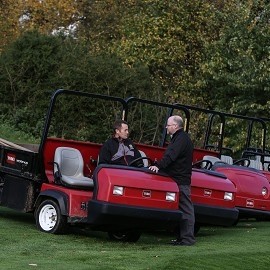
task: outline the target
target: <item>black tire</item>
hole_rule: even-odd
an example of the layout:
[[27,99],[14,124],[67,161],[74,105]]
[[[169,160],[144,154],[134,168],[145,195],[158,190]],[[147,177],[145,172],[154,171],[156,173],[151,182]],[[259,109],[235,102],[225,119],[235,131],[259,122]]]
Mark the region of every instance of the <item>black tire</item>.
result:
[[108,232],[108,235],[111,240],[119,242],[137,242],[139,239],[141,235],[141,232],[137,231],[131,231],[123,232],[112,231]]
[[35,212],[35,216],[36,224],[37,227],[40,231],[55,234],[61,234],[65,232],[66,231],[67,223],[67,218],[61,214],[60,208],[58,204],[53,200],[48,199],[40,203]]

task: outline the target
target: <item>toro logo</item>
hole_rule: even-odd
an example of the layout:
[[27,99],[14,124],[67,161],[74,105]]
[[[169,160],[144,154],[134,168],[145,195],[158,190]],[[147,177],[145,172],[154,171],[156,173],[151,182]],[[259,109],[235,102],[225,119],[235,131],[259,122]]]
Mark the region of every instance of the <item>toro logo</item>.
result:
[[209,197],[211,197],[212,193],[212,190],[206,189],[204,189],[204,196]]
[[246,202],[246,207],[248,207],[253,208],[254,206],[254,200],[250,199],[247,199]]
[[11,153],[7,153],[6,160],[7,163],[13,165],[15,165],[16,161],[16,155]]
[[151,191],[149,190],[143,190],[142,196],[145,197],[150,198],[151,196]]

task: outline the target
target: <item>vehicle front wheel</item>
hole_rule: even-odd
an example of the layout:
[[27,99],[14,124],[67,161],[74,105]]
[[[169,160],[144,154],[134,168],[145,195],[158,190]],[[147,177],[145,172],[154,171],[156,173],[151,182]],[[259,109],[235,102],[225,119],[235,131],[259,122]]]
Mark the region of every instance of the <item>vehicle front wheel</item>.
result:
[[122,232],[111,231],[107,233],[109,234],[108,235],[111,240],[121,242],[137,242],[139,239],[141,235],[141,232],[137,231],[130,231]]
[[67,225],[67,221],[65,216],[61,215],[61,212],[59,206],[55,201],[51,200],[45,200],[38,206],[35,212],[35,216],[36,224],[37,228],[41,231],[54,234],[59,234],[64,233]]

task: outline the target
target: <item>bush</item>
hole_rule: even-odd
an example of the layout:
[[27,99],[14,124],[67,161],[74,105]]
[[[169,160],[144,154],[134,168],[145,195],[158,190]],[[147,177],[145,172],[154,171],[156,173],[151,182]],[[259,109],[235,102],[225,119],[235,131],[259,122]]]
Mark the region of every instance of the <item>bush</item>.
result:
[[[1,87],[0,98],[0,114],[6,119],[16,128],[36,138],[40,137],[51,94],[57,89],[61,88],[117,96],[124,98],[129,96],[146,97],[153,97],[153,88],[147,67],[140,64],[136,64],[132,67],[126,66],[115,56],[106,54],[104,55],[93,56],[88,53],[88,49],[84,44],[72,39],[60,37],[43,35],[35,31],[25,33],[0,55],[0,83]],[[96,109],[97,105],[96,102],[84,104],[77,104],[78,107],[83,106],[93,119],[91,128],[95,131],[95,138],[98,139],[99,135],[108,132],[108,126],[118,117],[113,109],[111,111],[109,106],[105,108],[106,116],[106,125],[100,125],[100,121],[97,121],[100,111],[104,112],[104,108]],[[80,119],[81,123],[81,127],[78,133],[82,138],[87,137],[84,129],[89,126]],[[79,117],[76,113],[70,114],[72,118]],[[68,122],[62,116],[61,121]],[[55,130],[56,133],[62,132],[63,131]],[[72,127],[69,127],[69,135]],[[72,106],[68,103],[66,107]]]

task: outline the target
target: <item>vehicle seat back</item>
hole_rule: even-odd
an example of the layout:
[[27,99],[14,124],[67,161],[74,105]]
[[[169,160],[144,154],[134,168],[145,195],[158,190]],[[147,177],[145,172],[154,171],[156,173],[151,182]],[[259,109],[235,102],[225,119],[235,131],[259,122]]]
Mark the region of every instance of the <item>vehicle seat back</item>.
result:
[[84,166],[84,162],[81,154],[80,151],[74,148],[66,147],[58,147],[55,152],[54,161],[54,175],[58,170],[60,171],[61,179],[62,182],[69,186],[84,187],[94,187],[94,184],[93,179],[84,176],[83,171]]
[[263,166],[261,162],[257,160],[250,160],[250,163],[248,167],[253,168],[259,170],[263,170]]
[[270,157],[269,156],[265,156],[264,159],[264,165],[263,163],[264,170],[269,171],[270,165]]
[[[222,161],[218,158],[213,156],[207,155],[206,154],[203,158],[203,160],[207,160],[211,162],[213,166],[216,162],[218,162]],[[202,168],[204,168],[206,164],[204,163],[206,162],[202,162]]]
[[225,155],[221,155],[221,161],[222,161],[231,165],[233,164],[233,158],[231,156]]

